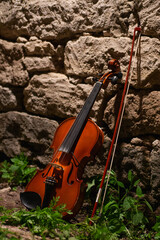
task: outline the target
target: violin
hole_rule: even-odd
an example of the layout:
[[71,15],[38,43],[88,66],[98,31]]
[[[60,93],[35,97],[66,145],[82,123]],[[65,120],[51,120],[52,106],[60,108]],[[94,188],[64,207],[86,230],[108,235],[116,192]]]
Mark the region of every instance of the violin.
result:
[[83,181],[82,177],[86,164],[95,157],[103,143],[104,139],[104,135],[101,129],[89,118],[89,114],[92,107],[101,88],[106,88],[110,82],[114,85],[122,76],[118,60],[114,59],[108,62],[108,68],[112,70],[102,75],[99,80],[95,84],[90,94],[81,110],[76,118],[74,117],[67,119],[60,124],[55,133],[51,147],[54,151],[52,161],[42,170],[38,170],[34,176],[27,185],[24,192],[20,194],[21,201],[24,206],[30,210],[35,208],[38,206],[42,208],[49,206],[52,199],[58,197],[58,201],[57,205],[65,204],[66,208],[72,212],[72,214],[63,213],[63,218],[69,219],[76,215],[83,203],[86,186]]

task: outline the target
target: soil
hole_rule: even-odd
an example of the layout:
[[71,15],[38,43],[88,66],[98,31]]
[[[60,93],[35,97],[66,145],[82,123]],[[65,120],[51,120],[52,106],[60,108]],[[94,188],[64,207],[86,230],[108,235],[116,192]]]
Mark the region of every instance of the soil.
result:
[[[18,209],[22,209],[23,207],[20,200],[19,195],[22,190],[23,192],[23,189],[19,187],[18,186],[14,192],[9,185],[8,187],[8,184],[2,183],[1,183],[0,186],[0,206],[2,206],[8,209],[12,209],[14,208]],[[1,225],[1,229],[2,228],[5,230],[3,231],[8,230],[10,233],[7,234],[8,238],[10,238],[14,237],[24,239],[24,240],[33,239],[33,237],[31,233],[25,228],[21,229],[18,227],[13,226],[9,226]],[[40,239],[39,236],[38,238],[34,238],[36,239]]]
[[[12,187],[9,187],[6,183],[6,186],[3,184],[5,187],[4,187],[0,189],[0,206],[3,206],[8,209],[16,208],[19,209],[23,208],[23,207],[20,200],[20,192],[24,191],[24,189],[19,187],[18,186],[14,192],[11,188]],[[2,183],[1,186],[2,187]]]

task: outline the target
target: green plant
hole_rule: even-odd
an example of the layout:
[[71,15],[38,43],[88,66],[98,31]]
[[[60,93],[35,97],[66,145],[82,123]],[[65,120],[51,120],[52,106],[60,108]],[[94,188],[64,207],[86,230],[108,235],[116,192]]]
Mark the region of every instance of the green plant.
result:
[[26,156],[22,153],[20,155],[13,158],[11,158],[11,163],[5,160],[2,164],[1,169],[0,167],[0,172],[2,172],[2,179],[6,180],[9,184],[14,185],[24,185],[28,183],[28,182],[35,172],[36,168],[32,167],[28,167],[28,161]]
[[155,238],[156,240],[160,240],[160,216],[157,216],[156,218],[156,222],[154,226],[153,225],[153,229],[156,233]]
[[[102,213],[99,219],[99,224],[105,224],[108,228],[110,232],[115,233],[119,236],[124,236],[122,235],[128,236],[129,239],[133,239],[135,240],[137,236],[144,232],[144,230],[148,221],[147,216],[144,216],[143,209],[147,207],[152,212],[152,208],[146,200],[142,191],[141,187],[139,186],[140,180],[136,180],[131,170],[128,173],[128,178],[129,186],[126,188],[123,183],[117,180],[116,175],[112,170],[110,176],[107,194],[105,200],[103,208]],[[94,187],[92,181],[88,188],[88,194]],[[101,203],[99,201],[99,206]],[[107,176],[106,179],[107,181]]]
[[51,203],[49,207],[41,209],[38,206],[35,210],[29,211],[28,211],[24,209],[17,211],[15,209],[11,210],[9,210],[2,208],[1,209],[3,213],[1,217],[0,215],[0,220],[3,224],[19,226],[23,227],[27,227],[33,234],[39,235],[43,237],[47,236],[54,237],[58,236],[61,239],[68,239],[63,237],[71,236],[70,235],[70,231],[67,229],[69,229],[71,225],[64,220],[62,218],[62,212],[66,211],[65,206],[63,205],[56,207],[53,212],[53,206],[54,208],[57,203],[58,199],[54,199]]
[[105,222],[101,223],[100,224],[97,217],[94,217],[94,219],[92,219],[92,222],[94,224],[90,225],[89,223],[91,220],[91,219],[88,218],[84,221],[74,225],[74,227],[76,234],[76,239],[81,240],[105,240],[118,240],[118,236],[116,233],[112,233],[109,229],[106,223]]

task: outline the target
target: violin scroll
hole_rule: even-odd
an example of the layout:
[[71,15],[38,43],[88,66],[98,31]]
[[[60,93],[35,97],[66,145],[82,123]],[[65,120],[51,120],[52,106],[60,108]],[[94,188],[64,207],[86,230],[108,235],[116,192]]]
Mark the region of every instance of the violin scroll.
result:
[[120,72],[120,64],[118,60],[117,59],[113,59],[109,61],[108,64],[108,69],[111,69],[113,73],[114,72]]
[[117,59],[113,59],[109,61],[108,64],[108,68],[112,70],[112,71],[107,72],[109,73],[101,74],[100,80],[99,78],[99,81],[103,83],[103,88],[106,89],[110,81],[112,85],[114,85],[118,83],[118,80],[122,79],[122,74],[120,70],[120,64],[118,60]]

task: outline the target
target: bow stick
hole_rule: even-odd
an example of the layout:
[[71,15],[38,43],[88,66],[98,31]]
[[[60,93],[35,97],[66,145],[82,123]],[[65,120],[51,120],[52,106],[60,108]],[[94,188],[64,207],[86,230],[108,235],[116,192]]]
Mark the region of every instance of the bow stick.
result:
[[[131,50],[129,64],[124,87],[122,96],[119,110],[117,118],[113,135],[112,140],[109,151],[104,171],[99,189],[97,195],[96,199],[92,213],[91,218],[93,217],[95,213],[97,208],[98,202],[100,198],[105,178],[108,168],[112,154],[113,146],[114,148],[115,138],[117,143],[119,133],[122,120],[122,113],[124,113],[125,102],[126,98],[129,88],[129,82],[128,82],[130,71],[132,59],[134,46],[136,32],[141,32],[141,28],[139,27],[135,27],[133,37]],[[106,192],[109,179],[109,175],[108,177],[105,190],[102,205],[104,202],[104,200]],[[101,208],[100,214],[101,214],[103,205]],[[115,153],[116,146],[115,145],[114,152]],[[91,220],[90,223],[91,224],[92,224]],[[112,159],[113,161],[113,158]]]

